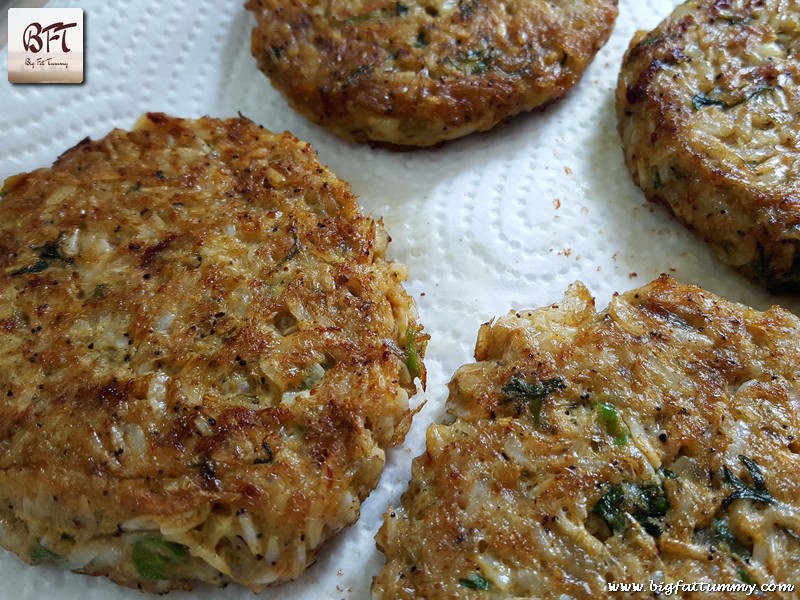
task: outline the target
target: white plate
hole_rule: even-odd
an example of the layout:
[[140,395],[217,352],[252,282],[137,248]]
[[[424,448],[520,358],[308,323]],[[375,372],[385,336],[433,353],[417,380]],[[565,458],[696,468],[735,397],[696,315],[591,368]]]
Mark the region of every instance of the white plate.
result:
[[[321,553],[319,561],[299,581],[261,593],[262,598],[368,598],[371,580],[383,563],[372,539],[388,504],[397,503],[409,477],[411,459],[423,450],[425,426],[442,415],[447,383],[457,367],[471,360],[478,325],[513,308],[535,307],[557,301],[571,281],[583,279],[603,308],[614,292],[642,285],[664,272],[727,297],[762,309],[777,302],[798,313],[799,299],[773,296],[717,261],[703,243],[677,223],[662,209],[648,204],[625,170],[613,108],[613,94],[621,58],[635,29],[652,29],[678,0],[622,0],[615,31],[577,87],[548,109],[520,117],[495,131],[451,142],[438,149],[399,153],[344,143],[293,112],[257,69],[248,49],[253,19],[239,1],[183,0],[115,3],[87,0],[73,5],[85,9],[85,82],[81,85],[15,85],[0,81],[0,178],[46,165],[85,136],[102,137],[113,127],[130,128],[143,111],[161,111],[184,117],[245,115],[273,130],[289,130],[314,145],[322,161],[351,183],[365,210],[382,218],[393,239],[390,256],[410,266],[408,287],[418,303],[422,320],[432,338],[428,350],[428,403],[418,416],[404,446],[389,453],[387,467],[380,484],[364,504],[359,522],[339,535]],[[0,551],[0,599],[141,600],[141,593],[118,587],[106,580],[22,564],[14,555]],[[222,590],[201,586],[192,593],[173,592],[169,598],[251,599],[251,592],[235,586]],[[6,64],[7,50],[0,51],[0,65]]]

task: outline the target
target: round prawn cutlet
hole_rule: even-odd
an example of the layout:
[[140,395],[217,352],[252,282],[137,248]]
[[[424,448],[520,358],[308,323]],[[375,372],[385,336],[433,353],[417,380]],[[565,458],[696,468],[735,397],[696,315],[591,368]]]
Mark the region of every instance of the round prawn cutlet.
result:
[[617,13],[617,0],[489,0],[289,0],[248,0],[246,7],[255,14],[257,23],[252,33],[252,51],[259,67],[298,112],[347,140],[381,142],[396,145],[427,146],[492,128],[508,118],[559,98],[578,81],[587,66],[610,35]]
[[648,199],[665,204],[682,223],[701,234],[721,260],[774,289],[800,290],[800,119],[800,0],[695,0],[679,5],[670,16],[651,32],[637,32],[623,60],[616,96],[618,123],[628,168]]
[[[800,319],[777,307],[762,313],[664,276],[645,286],[614,297],[607,309],[597,314],[588,291],[581,283],[571,285],[562,302],[539,310],[514,312],[480,327],[474,363],[459,368],[451,382],[447,409],[452,422],[429,427],[426,452],[413,462],[411,483],[398,508],[390,508],[376,539],[387,560],[371,589],[377,598],[607,598],[615,585],[644,585],[641,594],[625,587],[625,598],[653,598],[655,591],[681,598],[701,598],[703,589],[666,588],[678,581],[744,585],[777,584],[800,586],[800,361]],[[784,588],[775,598],[796,599],[796,593]],[[730,590],[719,598],[745,597]]]
[[385,260],[388,238],[380,223],[362,215],[350,188],[320,163],[310,146],[289,134],[276,135],[244,118],[185,120],[152,113],[141,118],[132,132],[115,130],[96,142],[87,138],[60,156],[52,166],[6,179],[0,209],[0,542],[29,564],[48,563],[152,592],[189,587],[196,581],[222,585],[233,581],[255,590],[301,575],[322,543],[358,517],[361,502],[376,485],[384,463],[384,450],[403,439],[412,417],[408,399],[425,373],[420,354],[427,337],[417,324],[413,302],[401,286],[406,267]]

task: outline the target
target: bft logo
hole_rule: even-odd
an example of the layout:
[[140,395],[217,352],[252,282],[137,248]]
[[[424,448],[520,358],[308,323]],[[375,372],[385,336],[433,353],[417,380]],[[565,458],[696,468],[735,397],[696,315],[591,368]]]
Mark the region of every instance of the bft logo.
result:
[[[77,27],[77,23],[66,23],[59,22],[43,27],[39,22],[33,22],[25,30],[23,34],[23,46],[25,50],[34,53],[40,52],[46,43],[46,52],[50,53],[50,42],[61,39],[61,49],[63,53],[68,53],[71,51],[67,44],[67,40],[66,31],[70,28]],[[42,34],[46,34],[43,42],[42,38]]]
[[83,10],[72,8],[20,8],[8,10],[8,80],[13,83],[81,83],[83,79]]

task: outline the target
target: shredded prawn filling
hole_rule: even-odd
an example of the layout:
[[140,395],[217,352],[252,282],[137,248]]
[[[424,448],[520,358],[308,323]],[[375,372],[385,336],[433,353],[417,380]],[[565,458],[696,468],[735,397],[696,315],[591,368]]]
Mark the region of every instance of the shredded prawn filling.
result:
[[604,596],[609,582],[626,583],[688,581],[783,583],[799,585],[800,509],[796,472],[800,465],[793,434],[800,421],[800,373],[798,369],[800,320],[777,307],[762,313],[663,276],[647,286],[614,297],[608,309],[596,314],[587,289],[573,284],[560,304],[535,311],[513,313],[482,326],[476,346],[476,362],[459,368],[451,382],[448,411],[456,420],[428,429],[426,454],[414,461],[410,485],[399,508],[391,508],[376,539],[387,560],[373,584],[374,595],[389,598],[457,596],[474,589],[502,597]]
[[130,132],[115,130],[99,141],[85,140],[63,154],[52,167],[6,179],[0,209],[0,469],[0,543],[31,564],[48,563],[91,574],[105,574],[122,584],[159,593],[201,581],[219,585],[235,581],[256,590],[301,575],[322,543],[358,517],[360,504],[378,482],[386,449],[403,440],[413,414],[408,401],[425,377],[424,348],[427,338],[416,321],[416,308],[402,287],[407,269],[386,260],[388,236],[379,222],[362,214],[348,186],[319,163],[312,148],[289,134],[275,135],[244,118],[183,120],[151,112]]

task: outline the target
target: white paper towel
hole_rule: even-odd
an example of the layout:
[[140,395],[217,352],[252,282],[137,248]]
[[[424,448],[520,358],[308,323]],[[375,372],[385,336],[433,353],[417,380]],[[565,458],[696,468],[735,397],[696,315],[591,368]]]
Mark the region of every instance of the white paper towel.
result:
[[[73,6],[85,9],[85,82],[81,85],[15,85],[0,81],[0,178],[50,164],[59,154],[86,136],[101,137],[114,127],[129,128],[143,111],[161,111],[184,117],[245,115],[275,131],[289,130],[314,145],[322,161],[353,186],[365,211],[381,217],[393,238],[389,256],[410,266],[408,288],[418,302],[421,318],[431,336],[426,362],[429,370],[427,405],[417,417],[404,446],[391,452],[380,484],[364,504],[359,522],[333,539],[301,580],[263,592],[260,598],[367,599],[372,578],[383,564],[373,540],[388,504],[397,504],[409,478],[411,459],[423,451],[425,427],[442,416],[447,383],[457,367],[470,361],[479,324],[512,309],[536,307],[558,301],[569,283],[583,279],[603,307],[614,292],[642,285],[664,271],[734,300],[765,308],[776,302],[798,313],[799,299],[773,296],[717,261],[703,243],[673,220],[664,209],[648,205],[624,168],[613,108],[613,92],[622,55],[635,29],[652,29],[679,0],[620,0],[620,15],[611,38],[575,89],[548,109],[519,117],[497,130],[451,142],[440,148],[401,153],[343,142],[293,112],[257,68],[248,48],[253,20],[238,1],[189,0],[121,2],[86,1],[51,2],[49,6]],[[121,588],[102,578],[91,578],[46,567],[29,567],[7,552],[0,551],[0,599],[118,600],[143,598],[139,592]],[[253,594],[235,585],[223,590],[201,586],[192,593],[173,592],[169,598],[249,599]],[[0,65],[6,64],[8,50],[2,49]]]

